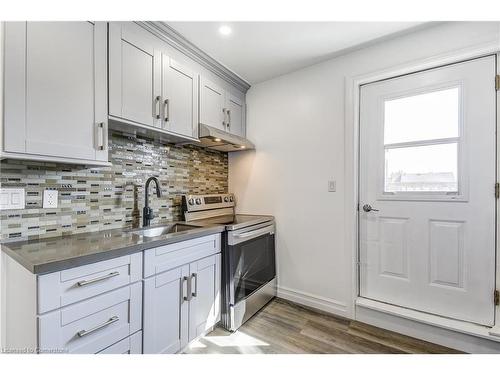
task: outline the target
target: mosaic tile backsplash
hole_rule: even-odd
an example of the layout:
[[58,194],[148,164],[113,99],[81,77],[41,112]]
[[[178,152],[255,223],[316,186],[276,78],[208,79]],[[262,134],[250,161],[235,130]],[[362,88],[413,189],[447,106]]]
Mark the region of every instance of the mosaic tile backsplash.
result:
[[[182,219],[181,206],[181,194],[192,194],[228,193],[228,161],[227,154],[191,146],[181,146],[160,144],[148,139],[131,137],[117,133],[111,133],[109,137],[109,157],[112,167],[88,167],[62,164],[6,160],[0,162],[2,187],[25,187],[26,208],[22,210],[6,210],[0,212],[0,232],[2,240],[36,239],[102,230],[140,226],[144,203],[144,182],[151,176],[157,176],[161,185],[162,197],[158,199],[154,193],[154,183],[150,187],[150,204],[155,214],[152,224]],[[43,190],[48,188],[59,190],[59,203],[56,209],[42,209]]]

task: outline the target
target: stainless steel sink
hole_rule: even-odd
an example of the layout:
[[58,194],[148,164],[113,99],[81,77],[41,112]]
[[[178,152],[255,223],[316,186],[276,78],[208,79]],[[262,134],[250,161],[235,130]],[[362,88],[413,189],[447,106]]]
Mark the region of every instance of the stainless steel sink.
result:
[[198,228],[200,227],[196,226],[188,225],[184,224],[172,224],[168,225],[141,229],[132,231],[131,233],[145,237],[156,237],[169,234],[181,232]]

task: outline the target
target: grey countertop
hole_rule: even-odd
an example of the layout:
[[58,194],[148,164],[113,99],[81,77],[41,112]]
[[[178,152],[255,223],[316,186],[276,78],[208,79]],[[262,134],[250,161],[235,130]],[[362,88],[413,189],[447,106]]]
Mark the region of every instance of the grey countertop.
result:
[[41,274],[55,272],[70,268],[97,262],[130,254],[151,248],[222,232],[226,228],[222,225],[209,225],[196,227],[185,231],[167,234],[151,238],[144,237],[133,233],[134,229],[120,229],[87,233],[46,239],[1,243],[1,250],[34,274]]

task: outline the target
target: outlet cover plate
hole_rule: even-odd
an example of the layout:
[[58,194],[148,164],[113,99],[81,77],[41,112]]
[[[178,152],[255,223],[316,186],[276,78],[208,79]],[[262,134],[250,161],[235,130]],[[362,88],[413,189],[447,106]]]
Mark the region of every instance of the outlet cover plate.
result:
[[43,195],[43,208],[57,208],[58,204],[58,190],[45,189]]
[[0,188],[0,210],[19,209],[25,209],[25,188]]
[[336,181],[334,180],[330,180],[332,181],[328,181],[328,191],[331,192],[335,192],[336,190]]

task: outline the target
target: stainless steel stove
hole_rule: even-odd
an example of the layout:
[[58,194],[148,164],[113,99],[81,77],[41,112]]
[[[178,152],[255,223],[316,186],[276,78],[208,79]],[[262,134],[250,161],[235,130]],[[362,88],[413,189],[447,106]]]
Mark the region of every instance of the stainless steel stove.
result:
[[247,320],[271,300],[276,294],[275,237],[275,232],[274,216],[261,215],[235,214],[235,199],[233,194],[213,194],[211,195],[186,195],[182,197],[183,212],[185,221],[195,224],[220,224],[225,225],[226,230],[222,235],[222,326],[231,331],[235,331]]

